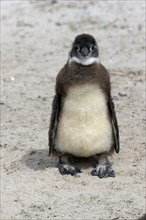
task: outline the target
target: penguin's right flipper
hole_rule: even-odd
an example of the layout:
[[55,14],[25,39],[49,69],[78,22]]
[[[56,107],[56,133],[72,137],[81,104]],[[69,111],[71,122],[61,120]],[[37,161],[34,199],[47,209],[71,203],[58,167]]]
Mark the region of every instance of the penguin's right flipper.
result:
[[55,94],[52,105],[52,112],[50,122],[50,126],[48,135],[49,143],[49,156],[50,156],[52,149],[54,145],[54,142],[57,129],[58,120],[61,107],[61,97],[57,94]]
[[111,96],[110,96],[108,100],[108,106],[110,114],[112,124],[113,132],[115,140],[115,151],[118,153],[120,149],[120,145],[119,134],[119,130],[116,116],[114,103]]

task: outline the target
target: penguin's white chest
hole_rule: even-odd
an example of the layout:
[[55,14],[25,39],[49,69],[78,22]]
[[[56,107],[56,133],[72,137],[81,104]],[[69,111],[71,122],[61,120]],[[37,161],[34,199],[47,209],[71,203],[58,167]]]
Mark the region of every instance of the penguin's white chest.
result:
[[111,124],[108,117],[108,112],[105,95],[98,85],[88,84],[78,85],[74,86],[69,89],[67,97],[65,99],[63,107],[58,124],[56,137],[55,142],[55,147],[58,151],[71,154],[76,156],[83,157],[87,157],[95,155],[100,153],[109,152],[112,146],[112,129]]

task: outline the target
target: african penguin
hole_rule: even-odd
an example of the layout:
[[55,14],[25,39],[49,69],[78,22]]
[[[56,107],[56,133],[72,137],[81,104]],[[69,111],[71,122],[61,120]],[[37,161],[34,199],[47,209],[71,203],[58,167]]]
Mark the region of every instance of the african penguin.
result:
[[96,161],[96,167],[91,172],[91,176],[98,176],[99,178],[110,177],[114,177],[115,173],[111,166],[107,156],[113,153],[114,151],[119,152],[119,131],[115,111],[114,104],[111,95],[111,86],[109,73],[104,66],[100,63],[98,46],[94,37],[88,34],[81,34],[76,37],[72,45],[71,51],[69,53],[68,61],[58,74],[56,80],[55,94],[52,105],[52,112],[50,122],[49,135],[49,155],[57,155],[59,158],[59,163],[58,165],[59,171],[62,175],[67,174],[77,176],[81,173],[80,169],[71,165],[70,160],[71,157],[81,157],[86,158],[93,157]]

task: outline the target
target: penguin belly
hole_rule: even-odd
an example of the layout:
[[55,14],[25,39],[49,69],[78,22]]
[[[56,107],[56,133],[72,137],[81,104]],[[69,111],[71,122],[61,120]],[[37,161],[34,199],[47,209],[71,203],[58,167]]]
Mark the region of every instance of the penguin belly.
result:
[[55,149],[60,152],[67,153],[80,157],[87,157],[106,152],[108,152],[111,150],[113,142],[112,129],[111,123],[108,114],[107,103],[106,98],[103,92],[99,86],[94,84],[86,84],[80,85],[73,86],[69,88],[68,93],[65,99],[61,114],[59,119],[55,141]]

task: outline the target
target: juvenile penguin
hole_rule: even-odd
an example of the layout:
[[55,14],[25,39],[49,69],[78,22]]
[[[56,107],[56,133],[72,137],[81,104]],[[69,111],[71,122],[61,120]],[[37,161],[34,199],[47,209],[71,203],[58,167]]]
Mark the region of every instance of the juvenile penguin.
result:
[[119,133],[114,104],[111,95],[111,86],[109,73],[104,66],[100,63],[98,46],[94,37],[88,34],[81,34],[76,37],[72,45],[68,60],[64,67],[60,71],[57,76],[56,81],[55,95],[53,101],[49,132],[49,155],[58,155],[59,159],[58,169],[61,174],[79,175],[81,171],[80,169],[71,165],[70,160],[71,156],[88,158],[89,157],[94,157],[96,161],[96,167],[91,172],[91,176],[98,176],[99,178],[110,177],[114,177],[115,173],[111,166],[107,156],[112,154],[114,151],[119,152]]

